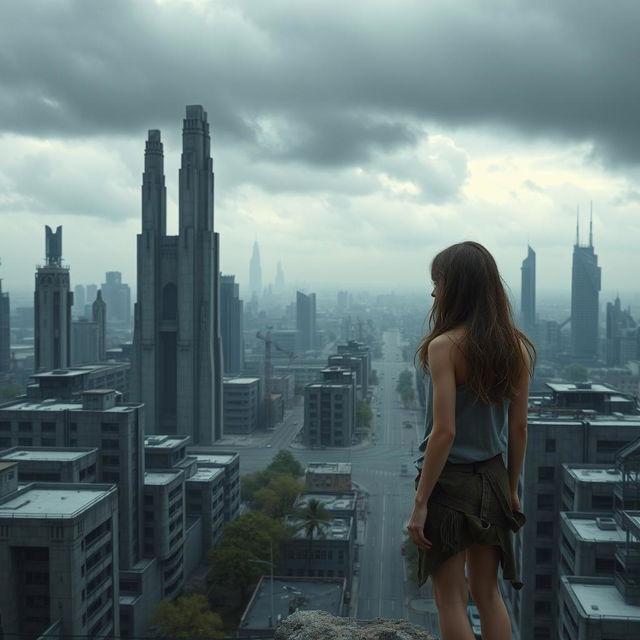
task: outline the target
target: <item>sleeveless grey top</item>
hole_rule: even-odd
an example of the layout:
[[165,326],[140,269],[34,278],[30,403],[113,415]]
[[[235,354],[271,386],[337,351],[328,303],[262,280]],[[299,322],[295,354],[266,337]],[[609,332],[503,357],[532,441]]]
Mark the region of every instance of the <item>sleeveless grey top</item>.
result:
[[[456,398],[455,413],[456,435],[447,461],[453,463],[466,463],[488,459],[500,453],[505,454],[507,449],[508,416],[509,400],[493,404],[485,404],[478,400],[473,392],[464,382],[456,386]],[[425,436],[418,449],[423,454],[414,461],[416,468],[421,471],[428,439],[433,426],[433,391],[432,378],[428,376],[426,405]]]

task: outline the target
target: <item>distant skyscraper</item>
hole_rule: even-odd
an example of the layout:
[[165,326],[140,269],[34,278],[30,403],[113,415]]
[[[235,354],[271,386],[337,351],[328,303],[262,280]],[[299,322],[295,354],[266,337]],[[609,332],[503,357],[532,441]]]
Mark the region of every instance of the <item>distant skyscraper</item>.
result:
[[250,262],[250,292],[252,296],[255,295],[259,297],[262,295],[262,271],[260,257],[259,246],[257,240],[254,243],[253,250]]
[[536,314],[536,252],[528,245],[528,250],[527,257],[523,260],[521,268],[521,324],[524,331],[528,334],[532,334],[535,330]]
[[285,285],[285,281],[284,274],[281,262],[278,260],[275,281],[275,288],[277,292],[283,292]]
[[79,284],[74,287],[74,301],[73,312],[76,317],[80,317],[84,315],[86,302],[85,297],[85,286]]
[[103,299],[107,306],[107,320],[110,322],[130,323],[130,307],[131,303],[129,286],[121,282],[121,272],[115,271],[110,272],[106,272],[106,281],[101,287]]
[[102,294],[101,290],[98,290],[96,299],[92,305],[92,318],[98,327],[98,359],[103,361],[106,357],[106,324],[108,311],[108,307],[102,298]]
[[606,364],[611,367],[623,365],[629,361],[637,359],[638,353],[638,342],[639,332],[637,323],[632,317],[629,309],[622,309],[618,295],[613,303],[607,303],[606,314],[605,355]]
[[0,372],[5,372],[9,371],[10,365],[10,302],[8,293],[2,291],[2,279],[0,279]]
[[75,366],[87,363],[94,363],[101,359],[99,355],[99,340],[100,329],[98,323],[85,318],[80,318],[79,320],[72,322],[72,329],[71,364]]
[[222,275],[220,279],[220,321],[224,369],[224,374],[240,374],[244,366],[243,349],[243,302],[239,297],[239,287],[233,275]]
[[183,127],[183,147],[181,168],[179,174],[179,235],[166,235],[166,197],[163,151],[159,130],[150,130],[146,144],[142,192],[142,233],[137,236],[137,300],[134,313],[134,337],[132,370],[132,398],[145,404],[146,431],[150,434],[168,434],[191,435],[193,444],[209,445],[222,437],[222,358],[219,325],[219,257],[218,236],[213,229],[213,176],[209,129],[206,113],[200,105],[187,107]]
[[597,356],[599,339],[598,328],[599,302],[599,294],[601,286],[601,269],[597,263],[597,256],[594,251],[593,243],[592,222],[591,217],[589,233],[589,245],[580,247],[579,238],[579,218],[577,223],[576,234],[576,242],[573,253],[571,304],[571,325],[572,355],[579,359],[592,359]]
[[70,291],[69,268],[62,265],[62,226],[58,226],[55,234],[47,224],[46,229],[46,264],[37,268],[35,279],[34,308],[35,340],[35,371],[65,368],[71,364],[71,309],[73,302],[73,295]]
[[85,304],[91,304],[93,300],[95,300],[98,286],[94,284],[87,284],[86,287],[86,295]]
[[316,293],[307,294],[298,291],[296,299],[296,312],[297,320],[296,327],[298,331],[298,346],[300,351],[312,350],[315,348],[316,318]]

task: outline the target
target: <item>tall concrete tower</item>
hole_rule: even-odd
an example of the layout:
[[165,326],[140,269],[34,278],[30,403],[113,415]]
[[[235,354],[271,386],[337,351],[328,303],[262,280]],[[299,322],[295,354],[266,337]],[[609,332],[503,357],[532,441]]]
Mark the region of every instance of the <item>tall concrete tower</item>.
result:
[[601,269],[598,265],[593,245],[592,220],[591,216],[589,234],[589,243],[585,246],[580,246],[579,239],[579,218],[577,223],[576,234],[576,241],[573,252],[571,301],[571,327],[572,355],[579,360],[591,360],[597,356],[599,338],[598,327],[599,305],[599,294],[601,286]]
[[142,233],[137,235],[137,301],[134,307],[134,336],[132,372],[132,399],[145,403],[145,420],[147,433],[191,435],[193,444],[208,445],[222,437],[222,363],[219,314],[219,238],[213,230],[213,196],[214,182],[207,115],[201,106],[187,106],[183,127],[183,147],[181,168],[179,172],[179,235],[166,235],[166,193],[162,144],[159,130],[150,130],[146,144],[142,192]]
[[296,326],[298,333],[298,347],[301,352],[315,349],[316,343],[316,293],[307,294],[297,291],[296,302]]
[[255,296],[260,297],[262,294],[262,272],[259,247],[257,240],[254,243],[253,250],[250,262],[250,287],[249,287],[251,296]]
[[55,234],[47,224],[46,229],[46,262],[44,266],[38,266],[35,277],[34,310],[35,345],[35,370],[40,371],[68,367],[71,363],[71,308],[73,304],[73,294],[70,290],[69,268],[62,265],[62,226],[58,226]]
[[523,260],[521,268],[521,325],[523,330],[531,337],[535,330],[536,310],[536,252],[528,245],[528,250],[527,257]]
[[102,297],[102,291],[98,289],[96,299],[92,304],[92,316],[93,322],[97,323],[98,327],[98,360],[106,360],[106,330],[107,306]]
[[239,296],[239,286],[235,281],[235,275],[221,275],[220,295],[220,314],[224,369],[224,374],[240,374],[244,366],[243,349],[244,345],[243,332],[243,302]]

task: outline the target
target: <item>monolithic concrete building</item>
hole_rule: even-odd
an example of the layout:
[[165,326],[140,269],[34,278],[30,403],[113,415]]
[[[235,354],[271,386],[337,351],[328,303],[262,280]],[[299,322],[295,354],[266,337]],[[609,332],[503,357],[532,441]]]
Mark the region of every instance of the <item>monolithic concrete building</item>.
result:
[[589,241],[588,246],[579,246],[579,228],[576,233],[576,241],[573,252],[571,300],[571,327],[572,355],[576,358],[587,361],[592,360],[598,355],[599,338],[598,329],[599,305],[599,294],[601,286],[601,272],[593,245],[592,223],[590,220]]
[[73,295],[70,290],[69,267],[62,265],[62,227],[58,225],[55,234],[47,224],[46,229],[46,262],[44,266],[38,266],[35,278],[34,309],[35,339],[35,371],[67,367],[71,362],[71,308],[73,304]]
[[9,293],[2,291],[2,279],[0,279],[0,373],[8,372],[10,367],[10,306]]
[[18,479],[20,483],[35,482],[92,483],[97,482],[97,471],[98,449],[87,447],[14,447],[0,452],[0,462],[17,462]]
[[536,252],[528,245],[527,257],[523,260],[521,268],[521,311],[520,315],[521,321],[521,326],[524,332],[531,336],[534,334],[536,321]]
[[225,378],[223,384],[223,424],[225,433],[248,434],[256,430],[259,426],[260,405],[261,397],[261,386],[259,378],[237,377],[239,378]]
[[85,307],[85,286],[80,284],[74,286],[73,313],[76,318],[84,317]]
[[296,328],[298,332],[298,348],[300,352],[303,352],[315,349],[316,345],[316,293],[307,294],[297,291],[296,300]]
[[367,394],[368,387],[371,374],[371,354],[369,346],[365,343],[354,340],[348,340],[346,344],[337,345],[337,349],[338,355],[348,355],[353,357],[357,357],[362,359],[364,363],[362,385],[365,395]]
[[597,512],[601,511],[612,512],[614,505],[614,488],[622,481],[622,474],[610,464],[604,465],[588,464],[562,464],[562,485],[561,510],[569,512]]
[[147,433],[190,435],[194,444],[209,445],[222,437],[222,358],[219,325],[219,259],[218,236],[213,229],[213,175],[207,114],[201,106],[188,106],[184,120],[182,161],[179,177],[179,234],[169,237],[166,232],[166,195],[162,146],[159,130],[150,131],[146,145],[142,192],[142,233],[137,236],[137,299],[134,312],[134,342],[132,370],[132,398],[145,404]]
[[224,369],[224,373],[238,375],[242,372],[244,366],[243,303],[239,296],[239,286],[235,281],[235,275],[221,275],[220,280],[220,323]]
[[71,364],[75,365],[99,361],[104,358],[100,358],[100,344],[101,338],[100,333],[101,329],[98,323],[81,317],[79,320],[72,322]]
[[[32,483],[18,489],[16,482],[15,491],[6,493],[0,500],[0,563],[3,568],[3,579],[0,583],[0,605],[4,635],[36,638],[53,625],[57,625],[57,635],[66,637],[81,636],[94,638],[119,636],[119,616],[117,491],[114,485]],[[0,474],[12,470],[6,465]]]

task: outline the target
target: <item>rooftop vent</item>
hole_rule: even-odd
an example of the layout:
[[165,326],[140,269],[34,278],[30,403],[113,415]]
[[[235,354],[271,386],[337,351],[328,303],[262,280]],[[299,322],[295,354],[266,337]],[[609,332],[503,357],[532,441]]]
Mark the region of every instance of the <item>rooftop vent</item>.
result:
[[597,517],[596,520],[597,527],[601,530],[612,530],[610,531],[616,530],[616,524],[614,519],[610,517]]

